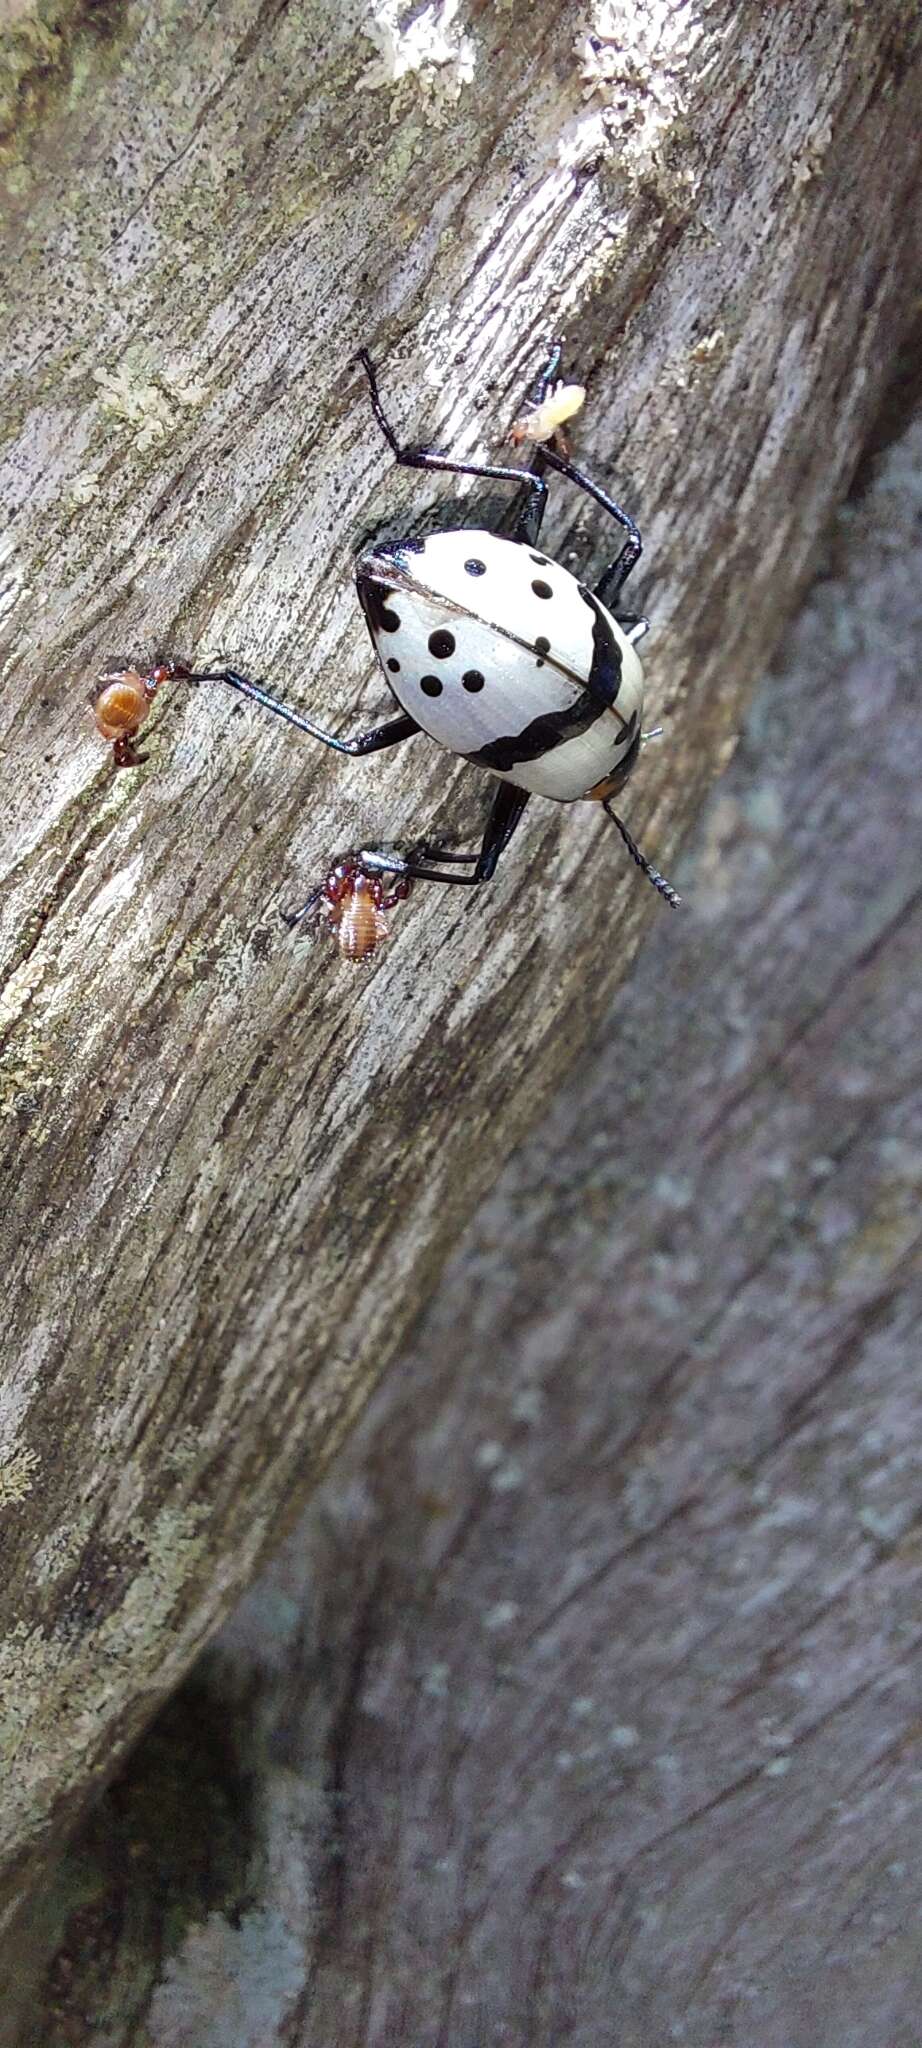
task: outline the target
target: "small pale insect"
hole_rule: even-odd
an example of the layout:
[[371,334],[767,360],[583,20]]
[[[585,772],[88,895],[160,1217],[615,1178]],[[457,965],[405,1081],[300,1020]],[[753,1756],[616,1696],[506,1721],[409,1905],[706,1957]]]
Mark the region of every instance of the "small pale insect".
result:
[[538,443],[563,442],[562,427],[583,408],[586,395],[585,386],[557,381],[539,403],[528,403],[527,411],[515,421],[509,431],[508,440],[517,447],[526,441]]
[[291,926],[310,921],[326,931],[336,940],[341,957],[357,963],[367,959],[392,935],[388,913],[409,896],[412,884],[408,878],[395,878],[389,890],[381,874],[366,872],[357,855],[348,855],[334,865],[303,907],[295,913],[285,914],[285,921]]

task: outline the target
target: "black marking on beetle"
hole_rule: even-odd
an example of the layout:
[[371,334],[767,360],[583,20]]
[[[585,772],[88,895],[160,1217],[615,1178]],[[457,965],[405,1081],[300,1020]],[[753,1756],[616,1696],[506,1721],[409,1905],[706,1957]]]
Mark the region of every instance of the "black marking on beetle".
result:
[[537,579],[532,581],[531,588],[535,595],[542,599],[550,599],[553,593],[550,585],[542,579]]
[[358,594],[373,640],[379,633],[395,630],[394,624],[387,624],[388,619],[393,622],[397,616],[388,608],[388,600],[393,594],[393,588],[358,574],[356,581]]
[[480,672],[472,670],[464,673],[462,680],[463,686],[468,692],[477,693],[485,687],[485,678]]
[[472,576],[480,576],[486,573],[486,564],[481,560],[477,558],[471,558],[465,562],[464,566],[467,573]]
[[620,690],[622,677],[622,652],[613,632],[609,621],[597,599],[580,584],[580,593],[593,612],[593,656],[587,685],[597,703],[614,706]]
[[599,703],[586,690],[570,706],[540,716],[528,724],[519,734],[502,736],[465,757],[471,762],[500,772],[511,773],[517,765],[537,759],[589,729],[600,717]]
[[387,667],[389,671],[396,674],[400,672],[400,663],[396,658],[392,657],[387,660]]
[[426,675],[421,678],[420,687],[423,693],[429,697],[437,697],[442,693],[443,685],[440,679],[434,676]]
[[530,552],[530,560],[540,566],[548,566],[548,559],[537,553]]
[[446,629],[437,629],[430,635],[428,643],[429,650],[437,659],[448,659],[455,651],[456,643],[454,635]]
[[399,631],[401,622],[399,615],[390,608],[385,607],[381,612],[380,621],[380,629],[389,633]]
[[545,665],[544,658],[550,651],[550,642],[548,638],[542,635],[537,637],[534,643],[534,651],[539,657],[536,664],[537,668],[541,668]]
[[624,738],[633,732],[633,738],[627,752],[614,768],[607,780],[611,794],[617,793],[627,781],[636,763],[641,749],[642,737],[639,727],[639,715],[635,713],[626,727]]
[[[435,604],[460,622],[479,617],[467,605],[429,587],[415,578],[409,568],[391,558],[367,553],[361,557],[356,579],[359,597],[369,622],[376,621],[378,603],[399,591],[409,596],[422,598],[427,604]],[[520,650],[533,653],[533,645],[511,629],[496,621],[482,620],[491,632]],[[556,652],[548,657],[555,671],[582,691],[586,683],[585,677]],[[577,587],[598,621],[599,611],[596,599],[578,582]],[[626,723],[615,707],[615,716]]]

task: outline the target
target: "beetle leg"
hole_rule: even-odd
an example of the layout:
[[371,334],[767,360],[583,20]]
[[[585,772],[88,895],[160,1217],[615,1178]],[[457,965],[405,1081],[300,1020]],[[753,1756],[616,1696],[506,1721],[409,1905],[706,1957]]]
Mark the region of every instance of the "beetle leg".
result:
[[[645,637],[649,629],[649,620],[643,615],[631,612],[625,612],[619,608],[614,614],[618,624],[622,629],[629,640],[635,644]],[[600,588],[595,594],[605,601]]]
[[[513,541],[529,546],[536,546],[539,540],[547,499],[547,487],[544,483],[539,491],[530,483],[517,494],[512,505],[499,521],[497,530],[503,535],[507,534]],[[533,459],[534,471],[540,471],[544,452],[537,447]]]
[[623,585],[642,554],[642,539],[634,519],[583,472],[548,445],[543,451],[546,463],[581,489],[613,517],[626,533],[627,538],[616,558],[603,574],[596,586],[596,594],[607,609],[612,609]]
[[313,913],[317,910],[323,897],[323,884],[314,889],[301,907],[294,911],[281,911],[280,915],[284,923],[292,929],[302,922],[312,917]]
[[[362,850],[358,857],[362,866],[372,871],[399,874],[413,880],[423,880],[469,886],[476,886],[492,878],[499,860],[519,823],[528,801],[529,793],[512,784],[502,782],[493,803],[479,855],[445,852],[432,841],[419,841],[409,856]],[[432,863],[473,863],[473,871],[467,874],[440,872]]]
[[[529,546],[537,546],[546,507],[546,488],[538,494],[530,485],[521,491],[509,513],[500,523],[499,532],[508,534],[514,541]],[[530,408],[539,409],[544,403],[550,390],[559,377],[563,350],[563,340],[556,340],[549,345],[549,353],[525,401]],[[531,460],[532,471],[541,478],[544,469],[543,448],[536,445]],[[559,431],[554,441],[562,455],[569,453],[562,435]]]
[[537,471],[509,465],[485,465],[460,461],[432,449],[401,445],[384,412],[378,389],[376,373],[367,350],[362,348],[356,358],[364,369],[368,380],[373,413],[397,463],[411,468],[473,476],[490,481],[502,481],[529,486],[531,494],[542,506],[547,490],[547,483]]
[[562,338],[549,343],[549,353],[528,395],[528,402],[537,409],[543,405],[551,388],[559,379],[564,344]]
[[416,721],[407,713],[349,739],[343,739],[331,733],[234,670],[227,669],[214,672],[196,672],[177,670],[176,674],[183,680],[194,683],[220,681],[337,752],[357,756],[373,753],[401,742],[420,730]]

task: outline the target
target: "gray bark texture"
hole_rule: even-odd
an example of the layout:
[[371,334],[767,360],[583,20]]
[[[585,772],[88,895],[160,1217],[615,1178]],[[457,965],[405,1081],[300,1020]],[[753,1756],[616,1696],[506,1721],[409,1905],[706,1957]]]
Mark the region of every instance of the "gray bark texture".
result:
[[[233,657],[346,731],[375,717],[381,700],[350,584],[351,548],[372,517],[417,506],[420,484],[390,468],[347,360],[362,339],[380,358],[402,431],[470,452],[498,447],[547,331],[564,329],[590,391],[578,451],[641,515],[651,564],[637,597],[656,616],[651,708],[669,718],[667,742],[648,752],[625,809],[664,866],[730,750],[751,675],[772,647],[876,405],[917,275],[919,24],[915,4],[764,6],[431,5],[411,19],[389,5],[49,3],[8,9],[0,73],[5,211],[2,266],[3,744],[0,1108],[3,1118],[0,1689],[0,1914],[8,1927],[53,1847],[176,1682],[306,1497],[417,1312],[461,1226],[605,1009],[654,905],[594,812],[535,805],[508,871],[473,907],[420,891],[365,974],[283,935],[277,912],[342,846],[429,828],[474,835],[485,786],[421,741],[390,759],[347,767],[218,697],[160,696],[144,770],[115,777],[83,711],[96,671],[115,650]],[[637,1470],[619,1514],[638,1545],[666,1484],[644,1387],[673,1384],[679,1465],[698,1427],[693,1361],[709,1330],[706,1306],[649,1289],[669,1249],[652,1240],[609,1274],[605,1298],[678,1350],[676,1365],[618,1361],[638,1413]],[[635,1894],[628,1879],[615,1932],[582,1902],[579,1834],[565,1851],[574,1886],[529,1996],[550,2040],[558,1942],[596,1969],[590,1929],[623,1944]],[[554,1423],[608,1512],[617,1474],[610,1418],[582,1422],[580,1336],[573,1338]],[[731,1581],[739,1536],[716,1471],[692,1507],[679,1486],[665,1575],[689,1573],[688,1626],[701,1622],[683,1517],[715,1514]],[[551,553],[593,571],[611,550],[595,516],[562,490],[546,532]],[[684,1604],[676,1580],[666,1634],[645,1581],[651,1688],[667,1721]],[[705,1211],[721,1235],[736,1221],[744,1285],[746,1188],[721,1189],[719,1088]],[[881,761],[904,762],[867,674],[852,714]],[[557,1797],[543,1729],[517,1761],[519,1796]],[[770,1402],[751,1341],[724,1426]],[[671,1071],[685,1050],[678,956],[664,951]],[[381,1532],[359,1518],[342,1540],[367,1552],[366,1631],[372,1630]],[[516,1457],[482,1464],[483,1499],[512,1515]],[[548,1505],[547,1544],[558,1557],[562,1628],[580,1572]],[[799,953],[752,931],[753,972],[794,973]],[[607,1147],[573,1203],[607,1199],[623,1168]],[[343,1884],[329,1923],[356,1940],[370,1910]],[[335,1944],[325,1932],[315,2010],[343,1995]],[[793,828],[785,899],[800,918],[812,903]],[[522,1603],[500,1521],[495,1605]],[[617,1069],[610,1079],[638,1142],[646,1109]],[[644,1785],[630,1792],[622,1847],[652,1807]],[[494,1885],[475,1834],[463,1847],[471,1883]],[[482,1907],[471,1895],[462,1937],[475,1972]],[[432,1525],[442,1539],[453,1512],[432,1476]],[[813,1357],[813,1322],[801,1307],[790,1346]],[[425,1727],[448,1711],[420,1668]],[[409,1951],[390,1996],[415,1998]],[[876,932],[877,877],[857,920]],[[769,1337],[780,1313],[775,1296],[757,1310]],[[454,1783],[473,1733],[459,1724]],[[703,1770],[691,1800],[719,1798]],[[825,987],[815,950],[801,970]],[[484,1654],[505,1656],[499,1623]]]
[[919,668],[922,655],[922,419],[870,466],[831,534],[811,600],[756,697],[734,765],[708,806],[686,872],[690,918],[657,932],[541,1131],[518,1151],[458,1246],[432,1306],[293,1536],[105,1796],[45,1897],[43,1935],[55,1951],[16,2048],[346,2048],[689,2044],[699,2048],[917,2048],[921,2005],[922,1617],[920,1608],[922,1236],[922,940]]

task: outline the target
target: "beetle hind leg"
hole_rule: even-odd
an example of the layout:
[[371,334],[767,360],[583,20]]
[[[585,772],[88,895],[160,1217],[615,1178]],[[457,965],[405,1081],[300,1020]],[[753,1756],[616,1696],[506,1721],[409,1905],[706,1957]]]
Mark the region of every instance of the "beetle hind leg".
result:
[[[478,886],[492,878],[500,858],[519,824],[529,798],[529,793],[510,783],[501,783],[494,799],[479,854],[454,852],[441,849],[435,841],[426,839],[417,843],[408,855],[388,854],[363,849],[357,857],[362,865],[373,872],[393,873],[414,881],[428,881],[465,886]],[[440,872],[436,862],[448,865],[474,864],[470,873]]]

